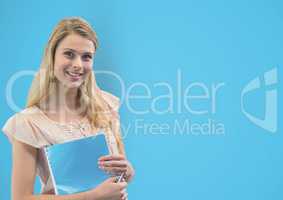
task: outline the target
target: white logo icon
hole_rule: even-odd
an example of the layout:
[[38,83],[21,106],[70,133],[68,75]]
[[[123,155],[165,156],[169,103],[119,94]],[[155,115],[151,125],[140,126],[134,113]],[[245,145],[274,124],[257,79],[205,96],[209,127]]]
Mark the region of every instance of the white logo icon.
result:
[[249,82],[244,88],[241,93],[241,107],[242,111],[249,120],[258,126],[266,130],[274,133],[277,132],[277,88],[268,90],[265,91],[265,115],[263,119],[260,119],[247,112],[244,107],[244,98],[246,94],[252,91],[259,89],[264,89],[265,86],[269,86],[277,84],[278,80],[277,79],[277,68],[276,68],[264,73],[264,83],[261,84],[259,77],[257,77]]

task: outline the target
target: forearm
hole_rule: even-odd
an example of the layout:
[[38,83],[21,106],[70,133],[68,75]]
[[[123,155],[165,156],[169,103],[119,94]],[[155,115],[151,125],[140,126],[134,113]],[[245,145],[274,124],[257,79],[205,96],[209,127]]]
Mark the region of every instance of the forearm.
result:
[[[60,195],[47,194],[41,195],[30,195],[25,197],[24,200],[98,200],[94,197],[90,197],[92,198],[89,197],[94,195],[90,195],[90,191],[85,191],[87,192],[75,193],[77,194]],[[20,198],[19,200],[23,200],[23,198]],[[18,200],[18,199],[14,199],[17,200]]]

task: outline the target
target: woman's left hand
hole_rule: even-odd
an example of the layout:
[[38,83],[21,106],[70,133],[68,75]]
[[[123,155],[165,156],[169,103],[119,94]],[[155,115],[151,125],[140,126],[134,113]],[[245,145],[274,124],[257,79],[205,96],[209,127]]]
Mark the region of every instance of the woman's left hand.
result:
[[100,168],[105,171],[114,175],[119,175],[124,172],[126,181],[128,182],[133,178],[134,174],[134,170],[130,162],[126,159],[124,155],[107,155],[99,158],[98,162],[99,168]]

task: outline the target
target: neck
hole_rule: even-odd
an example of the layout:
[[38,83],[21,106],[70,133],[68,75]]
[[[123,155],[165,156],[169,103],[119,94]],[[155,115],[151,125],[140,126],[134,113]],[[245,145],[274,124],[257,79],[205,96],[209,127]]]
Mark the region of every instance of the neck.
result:
[[46,105],[49,112],[61,113],[65,113],[67,114],[73,112],[77,112],[77,111],[79,108],[78,92],[78,88],[68,88],[65,86],[59,83],[57,83],[55,88],[55,92],[48,97],[47,105]]
[[78,99],[77,97],[78,93],[78,89],[76,88],[68,88],[60,84],[57,91],[58,102],[58,106],[57,104],[59,110],[76,110],[78,107]]

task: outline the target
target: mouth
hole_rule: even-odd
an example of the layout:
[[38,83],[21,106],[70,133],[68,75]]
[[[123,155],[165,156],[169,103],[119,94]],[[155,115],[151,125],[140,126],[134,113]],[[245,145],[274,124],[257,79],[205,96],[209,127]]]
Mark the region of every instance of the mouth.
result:
[[81,78],[82,77],[84,73],[80,72],[74,72],[66,70],[65,72],[65,76],[66,74],[68,78],[69,77],[73,80],[77,80]]

